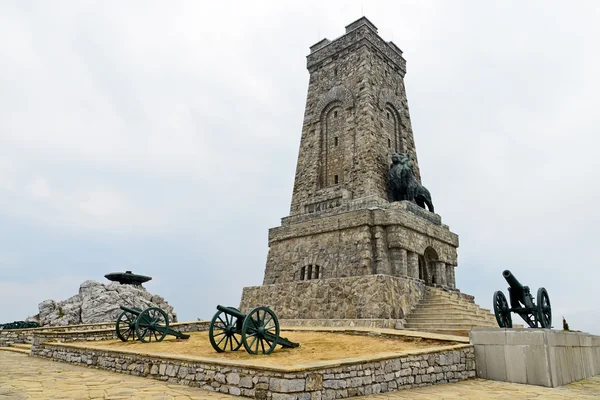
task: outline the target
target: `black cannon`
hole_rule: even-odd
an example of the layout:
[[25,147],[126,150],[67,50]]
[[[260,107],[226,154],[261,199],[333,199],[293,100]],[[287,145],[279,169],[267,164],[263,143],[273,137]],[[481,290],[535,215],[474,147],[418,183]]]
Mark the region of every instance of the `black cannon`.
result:
[[285,338],[280,337],[280,327],[276,314],[269,308],[264,306],[255,308],[246,315],[240,312],[237,308],[218,305],[217,308],[218,312],[214,316],[211,321],[209,329],[209,339],[212,346],[217,352],[232,351],[236,351],[243,345],[247,352],[251,354],[258,354],[260,350],[264,354],[270,354],[278,344],[285,348],[296,348],[300,344],[292,342]]
[[538,324],[543,328],[551,328],[552,320],[551,306],[548,293],[545,288],[542,287],[537,290],[537,306],[528,286],[523,286],[508,269],[502,273],[509,285],[510,308],[502,291],[495,291],[493,299],[494,311],[499,327],[504,328],[512,328],[512,323],[511,312],[519,314],[524,321],[532,328],[539,328]]
[[0,330],[26,329],[39,327],[39,323],[32,321],[15,321],[13,322],[4,324],[0,324]]
[[188,339],[189,335],[180,332],[175,330],[169,329],[169,322],[167,313],[161,309],[156,307],[148,308],[144,310],[137,308],[130,308],[121,306],[122,313],[118,317],[116,321],[116,334],[119,339],[123,341],[131,340],[140,340],[141,342],[162,341],[168,335],[172,335],[180,339]]

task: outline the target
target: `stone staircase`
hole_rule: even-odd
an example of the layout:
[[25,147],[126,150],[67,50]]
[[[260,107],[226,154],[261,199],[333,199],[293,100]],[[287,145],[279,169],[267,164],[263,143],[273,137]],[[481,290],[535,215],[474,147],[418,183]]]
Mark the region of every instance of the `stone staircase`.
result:
[[30,353],[31,348],[31,344],[18,344],[15,343],[11,344],[7,347],[0,347],[0,351],[5,350],[3,351],[8,351],[26,354],[29,355]]
[[406,320],[405,329],[468,336],[469,331],[474,327],[498,327],[494,314],[489,309],[485,309],[467,300],[459,294],[445,291],[437,288],[427,287],[425,295],[419,304],[408,316]]

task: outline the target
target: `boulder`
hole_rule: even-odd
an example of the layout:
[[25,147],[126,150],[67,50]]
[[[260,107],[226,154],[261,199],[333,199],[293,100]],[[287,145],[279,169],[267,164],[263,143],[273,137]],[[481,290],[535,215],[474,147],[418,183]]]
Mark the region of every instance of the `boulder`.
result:
[[101,323],[106,322],[114,322],[121,312],[120,306],[134,307],[142,309],[153,307],[161,308],[168,314],[170,322],[177,322],[177,317],[170,305],[160,296],[149,293],[144,287],[114,282],[106,285],[89,279],[80,285],[79,293],[66,300],[59,302],[52,300],[46,300],[39,304],[39,311],[38,315],[40,326],[48,326]]

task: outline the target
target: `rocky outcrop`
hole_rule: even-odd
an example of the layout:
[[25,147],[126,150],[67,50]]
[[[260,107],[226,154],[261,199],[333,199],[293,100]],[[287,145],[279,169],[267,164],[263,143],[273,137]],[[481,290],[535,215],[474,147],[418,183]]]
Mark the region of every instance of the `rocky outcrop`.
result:
[[41,326],[55,325],[89,324],[114,321],[121,312],[120,306],[135,307],[142,309],[150,307],[157,307],[162,309],[168,314],[170,322],[177,322],[177,317],[170,305],[160,296],[151,294],[141,286],[122,284],[115,282],[106,285],[89,279],[81,284],[79,293],[66,300],[58,302],[51,300],[46,300],[39,304],[39,313],[36,317]]

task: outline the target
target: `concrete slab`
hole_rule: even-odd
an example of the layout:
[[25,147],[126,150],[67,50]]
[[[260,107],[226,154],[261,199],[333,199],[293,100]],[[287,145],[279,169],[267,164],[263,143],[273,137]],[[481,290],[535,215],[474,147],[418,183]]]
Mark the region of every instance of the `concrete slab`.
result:
[[566,346],[567,344],[566,334],[563,332],[553,331],[549,330],[546,334],[546,344],[549,346]]
[[563,385],[574,380],[574,377],[571,370],[573,368],[569,365],[569,361],[567,355],[567,350],[566,346],[564,347],[557,347],[558,363],[561,367],[561,375],[559,378],[560,385]]
[[470,333],[471,343],[475,344],[488,345],[502,345],[506,344],[506,329],[498,328],[493,328],[489,329],[473,329]]
[[[595,346],[600,337],[580,332],[574,332],[556,331],[548,329],[478,329],[471,332],[470,337],[475,348],[476,368],[479,375],[488,379],[553,387],[564,385],[571,382],[591,377],[600,373],[600,346]],[[500,353],[499,348],[503,348],[503,357]],[[506,341],[502,343],[503,334]],[[485,366],[477,365],[485,362]]]
[[586,334],[580,334],[579,337],[580,346],[583,347],[591,347],[592,345],[592,335]]
[[515,331],[508,330],[506,333],[506,345],[545,345],[545,330],[521,330]]
[[548,347],[548,354],[550,374],[552,387],[557,387],[562,385],[562,379],[561,364],[557,361],[559,360],[558,351],[559,347]]
[[528,384],[550,387],[553,385],[550,377],[550,372],[547,366],[548,364],[548,355],[546,351],[546,346],[525,346],[525,360],[527,379]]
[[486,357],[485,346],[481,345],[475,345],[475,355],[476,375],[480,378],[487,379],[487,368]]
[[573,347],[574,346],[579,346],[579,337],[577,333],[572,332],[568,332],[564,334],[566,335],[566,340],[567,341],[566,345],[569,346]]
[[507,381],[509,382],[527,384],[526,356],[525,351],[526,346],[505,346],[504,349],[505,360]]
[[506,367],[504,351],[505,346],[501,345],[485,345],[485,357],[487,361],[486,366],[487,379],[495,380],[500,381],[507,381],[506,371]]

